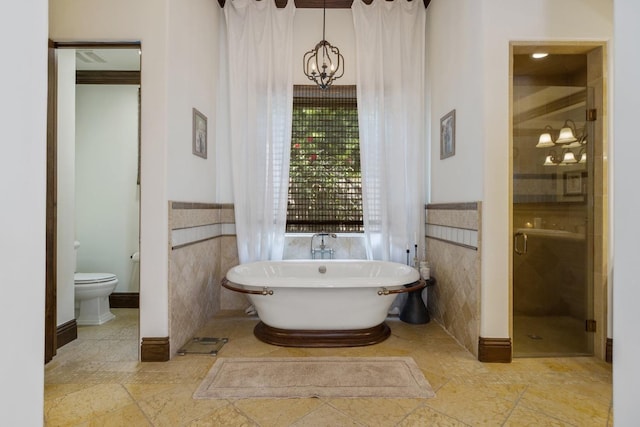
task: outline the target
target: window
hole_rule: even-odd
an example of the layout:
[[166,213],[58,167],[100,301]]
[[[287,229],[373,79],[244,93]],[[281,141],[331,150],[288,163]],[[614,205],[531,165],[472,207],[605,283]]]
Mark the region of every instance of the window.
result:
[[315,86],[296,86],[294,89],[292,135],[288,205],[286,232],[363,232],[363,224],[359,142],[356,90],[355,86],[333,86],[327,90],[322,90]]

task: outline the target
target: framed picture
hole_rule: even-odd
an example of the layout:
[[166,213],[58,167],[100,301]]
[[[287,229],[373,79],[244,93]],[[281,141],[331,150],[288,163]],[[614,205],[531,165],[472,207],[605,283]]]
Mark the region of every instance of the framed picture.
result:
[[197,110],[198,109],[193,108],[193,132],[192,151],[194,155],[207,159],[207,120],[206,116]]
[[441,118],[440,129],[440,159],[444,159],[453,156],[455,153],[455,109],[454,109]]
[[564,195],[569,196],[575,196],[583,194],[583,184],[584,172],[580,171],[572,171],[564,173]]

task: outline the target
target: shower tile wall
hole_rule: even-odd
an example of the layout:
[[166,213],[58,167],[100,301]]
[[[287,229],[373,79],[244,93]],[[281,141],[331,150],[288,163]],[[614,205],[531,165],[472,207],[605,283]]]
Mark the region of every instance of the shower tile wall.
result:
[[169,230],[170,236],[169,274],[170,350],[171,356],[175,355],[178,349],[194,336],[193,334],[221,310],[245,308],[247,301],[238,301],[235,296],[221,287],[220,283],[227,270],[238,263],[233,205],[174,202],[169,202]]
[[480,315],[480,245],[481,203],[470,203],[442,204],[431,204],[426,206],[426,237],[427,259],[431,267],[431,274],[437,281],[436,285],[428,288],[428,306],[431,316],[437,321],[476,357],[479,337]]

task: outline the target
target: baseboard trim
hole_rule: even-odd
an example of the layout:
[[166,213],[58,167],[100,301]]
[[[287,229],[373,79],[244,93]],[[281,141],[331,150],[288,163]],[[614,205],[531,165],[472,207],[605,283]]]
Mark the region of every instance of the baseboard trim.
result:
[[511,363],[512,359],[512,343],[510,338],[487,338],[479,337],[478,352],[478,360],[487,363]]
[[75,319],[73,319],[56,327],[56,347],[57,349],[71,342],[77,338],[77,323]]
[[605,357],[605,361],[608,363],[612,363],[613,359],[613,339],[611,338],[607,338],[606,341]]
[[141,362],[162,362],[170,360],[170,354],[169,337],[152,337],[150,338],[142,338],[141,343]]
[[109,297],[109,303],[111,308],[139,308],[139,293],[112,293]]

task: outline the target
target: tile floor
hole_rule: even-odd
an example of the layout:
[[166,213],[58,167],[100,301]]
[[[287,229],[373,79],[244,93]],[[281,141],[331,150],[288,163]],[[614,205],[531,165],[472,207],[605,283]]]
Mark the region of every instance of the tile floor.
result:
[[515,315],[513,322],[513,341],[515,357],[538,357],[546,355],[561,356],[583,356],[590,353],[590,342],[593,338],[594,334],[585,331],[584,319],[579,319],[568,316],[535,316]]
[[262,343],[253,336],[252,330],[257,320],[238,313],[226,313],[213,319],[198,335],[230,338],[218,355],[225,357],[280,356],[412,356],[437,393],[433,399],[302,399],[192,400],[192,394],[215,361],[215,357],[208,355],[176,356],[172,361],[161,363],[137,363],[137,309],[114,309],[117,318],[105,325],[79,328],[78,339],[63,347],[45,369],[45,425],[50,426],[396,426],[612,426],[611,365],[589,357],[516,359],[512,364],[484,364],[479,362],[433,321],[425,325],[408,325],[396,319],[388,320],[393,335],[383,343],[367,347],[336,349],[314,349],[282,348]]

